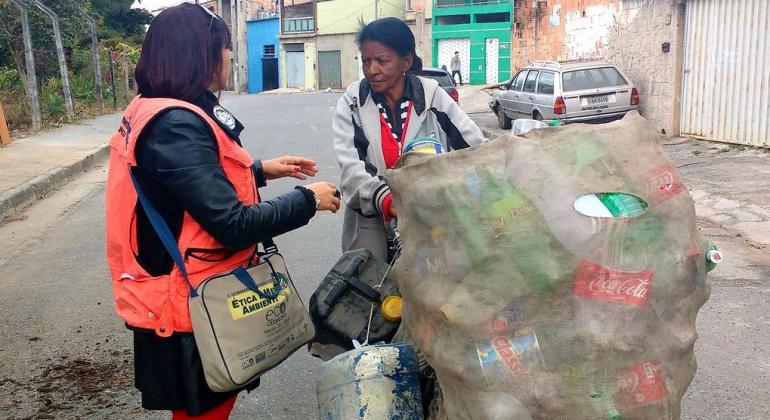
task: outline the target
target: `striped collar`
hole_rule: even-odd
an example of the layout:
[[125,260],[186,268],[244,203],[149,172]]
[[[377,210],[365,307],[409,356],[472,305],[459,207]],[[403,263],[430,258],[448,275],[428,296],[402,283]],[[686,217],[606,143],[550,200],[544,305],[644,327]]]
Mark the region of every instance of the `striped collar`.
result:
[[396,142],[400,142],[406,128],[406,124],[408,120],[408,114],[411,102],[407,97],[403,97],[400,102],[399,109],[399,120],[401,125],[398,131],[393,129],[393,122],[389,116],[382,102],[376,102],[377,106],[382,118],[387,124],[393,137]]

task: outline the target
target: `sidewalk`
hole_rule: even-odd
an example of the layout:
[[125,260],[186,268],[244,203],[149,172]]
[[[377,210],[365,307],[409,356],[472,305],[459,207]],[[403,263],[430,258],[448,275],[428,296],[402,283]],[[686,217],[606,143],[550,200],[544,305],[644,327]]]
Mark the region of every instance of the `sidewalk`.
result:
[[[770,150],[752,148],[744,146],[710,142],[681,137],[664,140],[663,145],[665,151],[676,165],[694,199],[697,215],[738,234],[756,248],[765,249],[770,247]],[[495,114],[487,106],[492,97],[479,86],[466,86],[459,88],[461,106],[479,126],[488,138],[495,139],[507,131],[499,128]]]
[[489,107],[489,103],[492,99],[491,90],[484,90],[485,86],[473,85],[457,86],[459,97],[459,103],[461,107],[479,126],[486,137],[490,139],[496,138],[505,133],[505,130],[499,129],[496,116]]
[[34,201],[44,197],[49,193],[66,184],[73,178],[103,161],[109,154],[108,138],[118,127],[122,113],[113,113],[52,130],[41,132],[29,137],[14,140],[11,144],[0,148],[0,222],[8,216],[18,212]]

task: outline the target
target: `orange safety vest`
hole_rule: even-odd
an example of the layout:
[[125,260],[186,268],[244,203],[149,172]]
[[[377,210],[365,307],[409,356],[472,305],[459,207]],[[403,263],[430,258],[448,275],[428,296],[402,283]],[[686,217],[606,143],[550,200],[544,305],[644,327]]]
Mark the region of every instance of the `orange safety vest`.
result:
[[[197,114],[211,127],[215,135],[219,153],[219,160],[229,181],[234,187],[240,200],[247,206],[259,203],[259,197],[252,168],[253,160],[247,152],[229,137],[223,129],[200,108],[187,102],[164,98],[144,98],[137,96],[126,109],[120,128],[110,139],[111,150],[106,191],[106,214],[107,256],[117,314],[130,326],[154,330],[161,337],[168,337],[174,332],[192,332],[188,306],[189,287],[176,264],[170,274],[155,277],[148,274],[137,261],[138,251],[136,217],[138,198],[130,176],[129,168],[137,165],[135,154],[136,141],[147,124],[162,111],[171,108],[184,108]],[[246,264],[253,253],[253,247],[239,251],[221,261],[187,258],[187,249],[220,249],[225,248],[202,228],[189,214],[185,211],[178,243],[181,253],[185,256],[186,268],[192,285],[196,286],[210,276],[227,271]]]

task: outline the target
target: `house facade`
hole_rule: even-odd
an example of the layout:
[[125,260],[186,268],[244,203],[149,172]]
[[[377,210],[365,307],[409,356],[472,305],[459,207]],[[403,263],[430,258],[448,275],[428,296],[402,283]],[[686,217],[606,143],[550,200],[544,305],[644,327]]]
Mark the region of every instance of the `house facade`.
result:
[[432,62],[434,67],[446,66],[450,70],[450,62],[455,52],[459,52],[463,82],[473,84],[493,84],[509,79],[511,75],[511,29],[514,16],[513,0],[432,0]]
[[605,57],[622,68],[637,86],[641,99],[640,112],[666,135],[682,135],[734,143],[770,147],[770,106],[767,99],[770,94],[770,54],[766,53],[770,40],[770,31],[756,29],[770,26],[770,8],[765,0],[743,0],[739,2],[724,0],[516,0],[515,5],[515,24],[513,32],[512,65],[515,70],[536,60],[563,60]]
[[317,85],[318,89],[335,88],[344,88],[349,84],[363,77],[359,51],[356,41],[356,36],[363,25],[377,18],[390,17],[404,18],[404,12],[399,1],[350,0],[328,0],[317,2],[318,25],[317,36],[318,81]]
[[257,93],[278,88],[280,84],[280,42],[279,38],[280,30],[280,20],[277,13],[260,11],[256,16],[261,18],[247,21],[248,69],[248,93]]
[[308,89],[316,88],[316,0],[282,0],[280,6],[280,39],[281,43],[280,54],[280,83],[281,87]]

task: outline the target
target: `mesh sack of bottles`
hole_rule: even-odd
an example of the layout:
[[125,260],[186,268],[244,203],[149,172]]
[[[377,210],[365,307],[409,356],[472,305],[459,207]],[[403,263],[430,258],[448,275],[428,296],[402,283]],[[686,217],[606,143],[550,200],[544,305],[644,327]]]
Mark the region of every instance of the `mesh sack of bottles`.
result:
[[[709,296],[710,245],[699,236],[693,202],[674,165],[664,155],[658,134],[635,111],[620,121],[603,125],[576,125],[532,131],[523,137],[506,136],[473,148],[436,156],[406,156],[401,167],[386,174],[399,216],[399,229],[404,247],[393,273],[404,299],[403,319],[415,345],[435,371],[442,394],[433,418],[476,419],[679,419],[681,399],[697,370],[694,352],[696,314]],[[579,201],[588,198],[604,205],[606,215],[600,217],[578,213]]]

